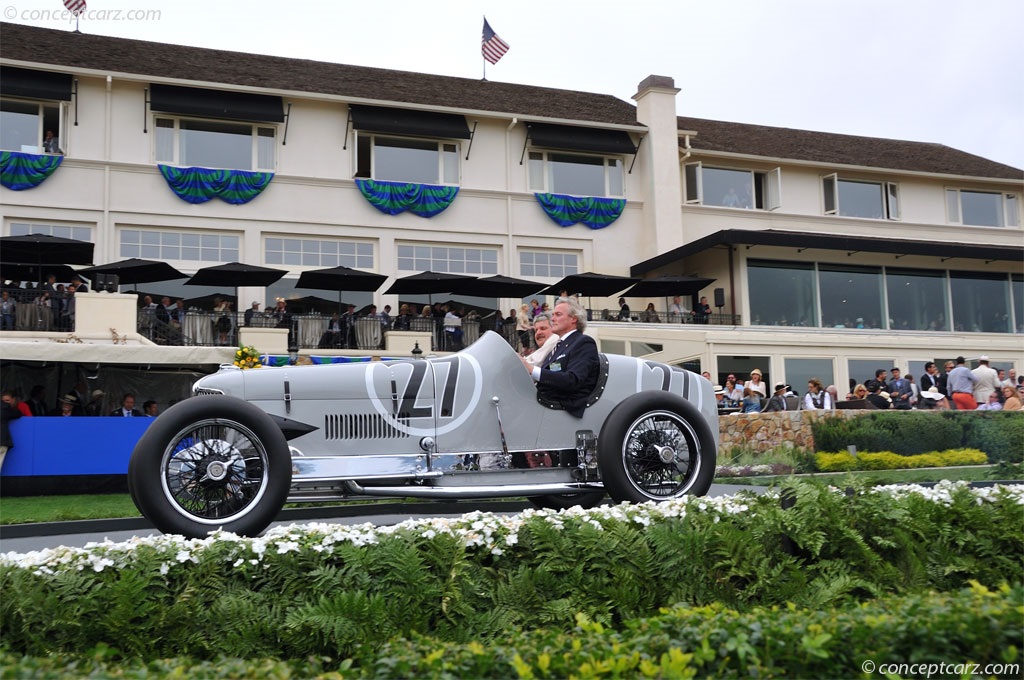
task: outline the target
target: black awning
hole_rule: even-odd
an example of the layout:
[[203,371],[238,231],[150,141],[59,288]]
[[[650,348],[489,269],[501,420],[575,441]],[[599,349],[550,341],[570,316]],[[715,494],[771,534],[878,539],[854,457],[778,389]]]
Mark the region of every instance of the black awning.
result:
[[215,118],[259,122],[284,122],[283,102],[282,97],[238,92],[175,86],[153,83],[150,87],[150,108],[155,111]]
[[793,247],[802,250],[812,249],[853,252],[864,252],[938,257],[942,260],[961,259],[1020,262],[1024,261],[1024,247],[935,241],[928,241],[775,230],[731,230],[722,230],[632,266],[629,273],[634,276],[641,276],[660,267],[674,263],[686,257],[699,254],[716,247],[732,245]]
[[531,122],[527,124],[529,138],[535,146],[560,149],[618,154],[635,154],[637,149],[628,133],[624,131]]
[[471,135],[464,116],[454,114],[352,104],[350,108],[353,127],[358,130],[424,137],[469,139]]
[[72,97],[72,90],[73,80],[70,74],[2,66],[0,70],[0,95],[38,99],[70,101]]

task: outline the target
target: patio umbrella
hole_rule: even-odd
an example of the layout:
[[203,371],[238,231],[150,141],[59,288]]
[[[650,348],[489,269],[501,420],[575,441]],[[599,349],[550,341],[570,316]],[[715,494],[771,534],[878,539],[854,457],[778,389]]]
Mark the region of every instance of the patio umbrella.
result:
[[219,299],[232,302],[234,309],[238,310],[237,301],[237,295],[234,296],[226,293],[216,293],[193,298],[185,299],[185,304],[187,308],[196,308],[207,311],[213,310],[215,300]]
[[648,297],[693,295],[715,282],[716,279],[685,276],[661,276],[649,279],[643,279],[621,294],[622,297]]
[[358,291],[369,292],[376,292],[388,277],[385,275],[366,272],[342,266],[332,268],[306,271],[301,274],[295,288],[337,291],[338,295],[338,310],[340,314],[342,307],[342,295],[344,291],[354,292]]
[[515,278],[501,275],[496,275],[461,283],[457,292],[461,294],[483,297],[508,298],[522,298],[536,293],[545,287],[544,283]]
[[41,281],[50,274],[54,275],[58,282],[69,282],[78,279],[77,272],[67,265],[43,265],[6,262],[1,262],[0,267],[0,280],[21,281]]
[[228,286],[234,288],[234,298],[237,302],[239,286],[267,287],[282,278],[287,272],[283,270],[233,262],[225,264],[207,267],[198,270],[184,285],[219,286]]
[[90,242],[41,234],[28,234],[0,237],[0,259],[6,262],[43,265],[62,264],[92,264],[94,244]]
[[134,258],[124,260],[79,270],[78,274],[93,279],[96,274],[117,275],[121,285],[157,282],[183,278],[188,276],[165,262]]
[[337,304],[335,301],[316,296],[309,295],[299,298],[291,298],[287,299],[287,305],[289,310],[297,313],[306,313],[317,312],[322,314],[329,315],[333,312],[338,310],[338,306],[343,304],[340,299],[340,294]]
[[569,294],[604,297],[609,297],[635,283],[640,280],[637,278],[609,275],[590,272],[570,275],[540,292],[543,294],[558,295],[562,290],[566,290]]
[[438,272],[428,271],[396,279],[386,293],[401,295],[427,294],[432,305],[432,294],[439,293],[457,293],[461,292],[460,286],[467,282],[474,281],[476,277]]

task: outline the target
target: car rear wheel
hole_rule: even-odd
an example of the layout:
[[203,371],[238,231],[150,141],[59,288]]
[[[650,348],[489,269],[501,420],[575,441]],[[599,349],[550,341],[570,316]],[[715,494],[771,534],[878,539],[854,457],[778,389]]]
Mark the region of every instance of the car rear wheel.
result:
[[225,396],[199,396],[182,401],[161,414],[138,442],[130,459],[128,473],[129,491],[136,506],[160,531],[194,537],[204,537],[211,531],[218,529],[249,536],[261,533],[285,504],[291,481],[291,460],[288,445],[281,431],[264,411],[241,400]]
[[640,393],[626,399],[613,409],[601,430],[598,442],[598,461],[604,486],[615,501],[641,502],[664,500],[689,495],[703,495],[708,491],[715,473],[716,445],[710,426],[697,408],[678,395],[658,391]]

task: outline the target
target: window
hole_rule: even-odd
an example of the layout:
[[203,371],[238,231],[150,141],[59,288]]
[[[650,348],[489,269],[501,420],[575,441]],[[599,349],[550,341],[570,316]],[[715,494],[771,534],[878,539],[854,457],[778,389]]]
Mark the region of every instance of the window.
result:
[[564,194],[578,196],[611,197],[620,197],[624,195],[623,162],[621,158],[547,151],[530,151],[529,156],[529,189],[534,192]]
[[41,234],[90,242],[92,241],[92,231],[91,227],[77,226],[51,225],[31,223],[11,223],[10,228],[10,235],[15,236],[20,235]]
[[370,269],[374,268],[374,249],[372,243],[341,240],[327,240],[267,237],[265,241],[264,254],[267,265],[288,265],[318,267],[324,268],[342,266],[353,268]]
[[781,262],[749,260],[748,271],[751,325],[788,326],[817,326],[817,290],[813,263]]
[[60,140],[65,116],[63,103],[44,103],[5,99],[0,101],[0,150],[33,153],[44,153],[43,144],[47,131],[51,131],[57,140],[55,148],[63,148],[63,144]]
[[820,291],[821,311],[824,327],[845,328],[884,328],[883,283],[881,268],[826,264],[820,264],[818,268],[818,283]]
[[948,289],[945,271],[887,268],[886,273],[887,298],[890,322],[890,328],[897,330],[915,330],[950,331],[950,326],[948,316]]
[[[784,357],[784,364],[785,381],[802,397],[807,393],[809,380],[816,377],[824,387],[835,384],[833,359],[824,358],[808,358]],[[841,400],[846,393],[841,386],[836,386]]]
[[473,275],[497,275],[498,250],[489,248],[432,246],[427,245],[397,245],[397,268],[402,271],[428,271]]
[[[876,370],[883,369],[888,373],[895,365],[892,359],[850,359],[847,363],[847,368],[850,379],[855,381],[855,384],[866,384],[868,380],[873,380],[875,375]],[[920,377],[915,374],[915,377]],[[841,397],[846,395],[841,394]]]
[[1010,278],[1005,274],[986,274],[971,272],[950,272],[950,284],[954,331],[1006,333],[1013,331],[1012,320],[1012,307],[1010,297]]
[[383,136],[360,132],[357,138],[357,177],[377,180],[429,184],[458,185],[460,180],[459,147],[456,142]]
[[876,182],[840,179],[835,173],[823,178],[824,204],[825,214],[872,219],[885,219],[896,220],[900,219],[900,211],[898,195],[898,185],[890,182]]
[[707,167],[699,162],[686,164],[684,168],[685,203],[746,209],[777,210],[781,204],[781,168],[776,168],[769,172],[765,172]]
[[519,251],[520,265],[520,277],[547,277],[560,279],[579,272],[578,257],[576,253],[533,251]]
[[957,189],[946,189],[947,218],[950,223],[977,226],[1003,227],[1008,226],[1020,226],[1019,203],[1016,194],[1008,193],[974,191]]
[[275,167],[276,142],[276,128],[246,123],[178,118],[157,117],[155,134],[156,162],[187,167],[221,168],[225,169],[274,171]]
[[121,229],[120,234],[120,257],[125,258],[133,257],[147,259],[194,261],[223,263],[239,261],[239,236],[191,232],[160,231],[133,229]]

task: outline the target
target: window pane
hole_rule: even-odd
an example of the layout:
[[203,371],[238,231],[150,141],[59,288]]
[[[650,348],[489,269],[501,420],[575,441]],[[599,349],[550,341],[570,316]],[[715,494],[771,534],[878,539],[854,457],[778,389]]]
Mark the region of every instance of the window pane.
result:
[[623,175],[623,165],[621,159],[608,159],[608,195],[613,196],[624,196]]
[[434,184],[438,184],[438,146],[436,142],[378,137],[374,137],[374,178],[380,180]]
[[1020,222],[1019,213],[1019,207],[1017,196],[1013,194],[1007,194],[1005,197],[1006,221],[1007,226],[1019,226]]
[[751,260],[748,264],[748,271],[751,321],[751,325],[817,326],[815,289],[813,265],[802,263],[792,263]]
[[39,110],[39,106],[33,103],[10,101],[1,101],[0,106],[0,148],[11,151],[34,153],[39,153],[41,149]]
[[548,159],[551,175],[551,186],[549,190],[554,193],[582,196],[606,196],[604,161],[603,157],[592,157],[550,153]]
[[446,184],[458,184],[459,180],[459,161],[457,147],[453,144],[444,144],[442,153],[443,173],[443,182]]
[[703,204],[727,207],[744,208],[753,208],[752,195],[752,174],[748,171],[743,171],[713,168],[709,168],[705,166],[702,173],[703,191]]
[[[824,358],[804,358],[784,357],[784,363],[785,381],[802,397],[808,392],[808,383],[811,378],[818,378],[824,387],[835,384],[833,360]],[[836,386],[842,400],[846,393],[844,387]]]
[[276,150],[274,130],[271,128],[259,128],[257,139],[257,169],[272,170],[275,168],[275,150]]
[[989,332],[1004,333],[1011,332],[1011,310],[1009,292],[1009,277],[1005,275],[987,275],[965,272],[951,272],[950,277],[954,330],[960,332]]
[[529,155],[529,191],[540,192],[545,191],[545,182],[544,171],[545,167],[543,159],[543,154],[538,152],[531,152]]
[[1017,333],[1024,333],[1024,276],[1014,274],[1011,278],[1011,290],[1013,299],[1014,319],[1014,328]]
[[969,225],[1003,227],[1002,215],[1001,194],[996,193],[976,192],[960,190],[960,199],[962,214],[962,224]]
[[945,272],[935,271],[889,268],[886,273],[887,296],[891,328],[901,330],[950,331],[950,326],[947,318],[948,300]]
[[252,170],[252,126],[220,122],[182,120],[179,124],[179,163],[184,166],[196,166],[216,168]]
[[845,216],[859,217],[873,219],[883,219],[882,187],[879,183],[860,182],[839,180],[839,214]]
[[157,119],[155,132],[156,160],[159,163],[174,163],[174,124],[173,120],[167,119]]
[[882,278],[880,269],[867,267],[851,267],[821,264],[819,268],[819,284],[821,303],[822,325],[826,327],[845,328],[883,328]]
[[[883,369],[888,372],[893,368],[894,364],[891,359],[852,359],[848,361],[848,372],[850,379],[855,381],[855,384],[864,384],[869,380],[873,380],[877,369]],[[841,397],[846,395],[841,393]]]
[[687,164],[684,168],[684,174],[685,178],[684,183],[686,196],[685,197],[686,202],[698,202],[700,197],[699,184],[699,180],[700,164]]
[[950,223],[960,223],[959,196],[959,192],[954,189],[948,189],[946,192],[947,214],[947,218]]

